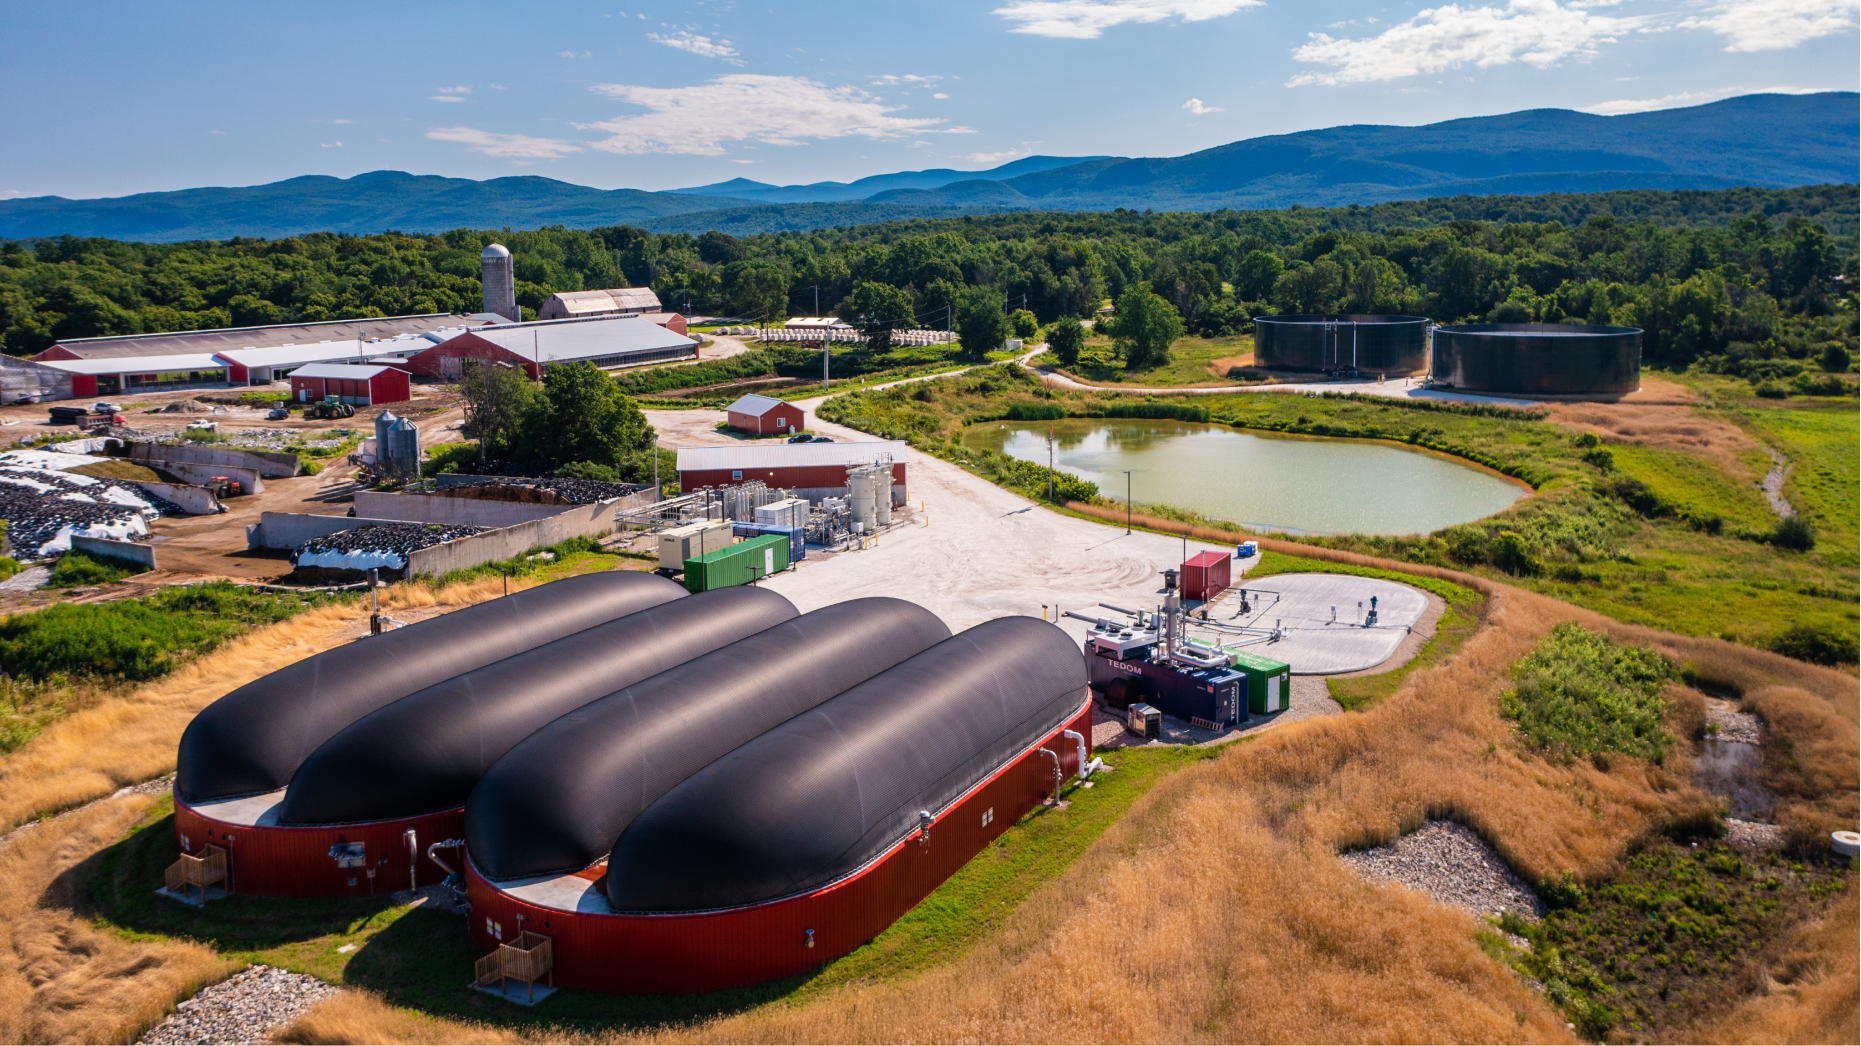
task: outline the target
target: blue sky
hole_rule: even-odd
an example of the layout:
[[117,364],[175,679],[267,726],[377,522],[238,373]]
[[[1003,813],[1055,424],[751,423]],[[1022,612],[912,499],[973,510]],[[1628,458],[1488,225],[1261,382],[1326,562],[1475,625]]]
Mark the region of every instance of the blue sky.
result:
[[0,198],[51,194],[86,197],[387,169],[475,178],[531,173],[594,186],[664,189],[746,177],[779,185],[933,167],[979,170],[1024,155],[1177,155],[1249,137],[1351,123],[1416,124],[1548,106],[1617,113],[1694,104],[1757,91],[1856,90],[1861,71],[1856,0],[1514,0],[1443,5],[1277,0],[981,0],[767,3],[748,0],[486,3],[98,3],[13,0],[0,41]]

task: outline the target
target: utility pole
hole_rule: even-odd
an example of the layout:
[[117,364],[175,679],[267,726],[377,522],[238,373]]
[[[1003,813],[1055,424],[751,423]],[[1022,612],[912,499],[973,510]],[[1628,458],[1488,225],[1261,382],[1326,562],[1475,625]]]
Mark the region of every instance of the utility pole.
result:
[[813,285],[814,297],[814,303],[815,307],[814,312],[816,318],[820,318],[819,285]]
[[1054,425],[1050,423],[1048,440],[1049,456],[1048,497],[1050,503],[1054,501],[1054,478],[1055,456]]
[[1132,516],[1131,505],[1131,475],[1134,470],[1122,470],[1127,477],[1127,535],[1132,532],[1131,525]]

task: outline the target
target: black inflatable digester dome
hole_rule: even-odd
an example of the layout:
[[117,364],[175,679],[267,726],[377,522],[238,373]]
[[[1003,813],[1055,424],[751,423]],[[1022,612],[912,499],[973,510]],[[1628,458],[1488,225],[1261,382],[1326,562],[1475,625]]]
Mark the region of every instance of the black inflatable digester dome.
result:
[[293,779],[279,813],[280,824],[333,824],[414,816],[461,806],[490,765],[531,733],[591,701],[799,615],[789,600],[767,589],[739,586],[672,601],[596,626],[421,690],[355,721],[312,753]]
[[177,791],[184,800],[195,802],[266,793],[286,787],[308,754],[354,720],[419,689],[592,626],[687,595],[681,585],[648,573],[610,571],[570,578],[529,589],[316,654],[238,688],[202,710],[186,727],[178,748]]
[[699,911],[761,903],[830,884],[855,872],[917,829],[919,810],[940,811],[1022,751],[1060,727],[1086,700],[1087,677],[1077,643],[1051,623],[1011,616],[977,625],[754,739],[683,782],[634,819],[612,849],[606,877],[608,903],[619,912]]
[[469,857],[488,878],[499,880],[580,871],[602,859],[634,817],[668,790],[723,755],[777,725],[949,638],[949,631],[934,614],[904,600],[880,597],[851,600],[813,611],[588,704],[535,732],[493,765],[473,791],[464,812]]

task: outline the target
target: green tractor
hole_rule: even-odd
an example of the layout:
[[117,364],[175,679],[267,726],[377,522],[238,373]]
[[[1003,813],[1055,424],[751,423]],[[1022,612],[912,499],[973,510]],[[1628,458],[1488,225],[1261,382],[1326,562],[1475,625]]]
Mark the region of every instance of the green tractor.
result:
[[329,400],[323,400],[306,407],[304,413],[305,419],[335,419],[354,417],[355,411],[352,405]]

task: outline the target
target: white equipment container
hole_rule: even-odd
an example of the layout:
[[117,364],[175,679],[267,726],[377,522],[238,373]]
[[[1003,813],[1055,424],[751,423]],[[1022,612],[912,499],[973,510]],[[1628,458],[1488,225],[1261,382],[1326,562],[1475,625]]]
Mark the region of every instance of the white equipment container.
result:
[[686,560],[700,557],[734,543],[732,525],[725,521],[701,521],[666,530],[660,534],[659,557],[660,570],[682,571]]

